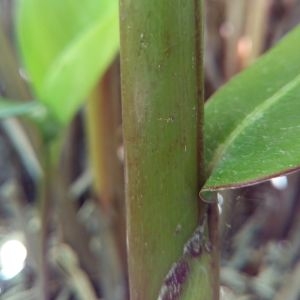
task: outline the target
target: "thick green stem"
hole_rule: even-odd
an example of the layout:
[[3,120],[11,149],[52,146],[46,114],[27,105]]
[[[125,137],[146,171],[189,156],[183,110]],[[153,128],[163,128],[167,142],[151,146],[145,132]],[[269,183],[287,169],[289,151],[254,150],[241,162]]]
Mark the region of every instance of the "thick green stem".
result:
[[[131,300],[157,300],[166,276],[174,263],[182,257],[184,245],[188,241],[197,225],[200,217],[204,215],[204,205],[199,205],[198,193],[204,179],[202,135],[203,111],[203,47],[202,43],[203,5],[201,0],[188,1],[178,0],[171,1],[163,0],[142,1],[132,0],[121,0],[121,57],[123,112],[126,173],[127,220],[128,256]],[[212,298],[211,288],[209,284],[211,254],[204,254],[205,259],[195,259],[205,271],[197,272],[194,267],[182,268],[179,260],[178,271],[183,272],[183,278],[174,278],[182,285],[188,281],[191,274],[194,283],[201,277],[207,277],[199,289],[207,291],[191,299],[203,299],[207,300]],[[161,297],[161,299],[178,299],[184,288],[178,286],[170,298]],[[185,287],[183,296],[187,299],[189,293]],[[190,264],[184,261],[183,265]]]

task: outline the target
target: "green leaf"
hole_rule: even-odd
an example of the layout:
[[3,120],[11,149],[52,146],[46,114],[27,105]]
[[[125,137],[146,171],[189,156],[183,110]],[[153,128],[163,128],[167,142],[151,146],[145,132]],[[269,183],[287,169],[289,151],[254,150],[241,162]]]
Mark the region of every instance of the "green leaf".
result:
[[12,117],[22,116],[25,115],[31,115],[36,114],[45,109],[41,106],[41,104],[35,101],[25,102],[18,102],[4,98],[0,98],[0,119]]
[[83,1],[75,0],[23,0],[18,3],[17,31],[20,48],[26,68],[38,98],[49,107],[52,113],[57,117],[59,121],[65,124],[69,122],[99,78],[104,72],[117,53],[119,45],[118,0],[87,0]]
[[248,69],[233,79],[216,93],[207,103],[205,109],[205,157],[208,179],[204,186],[203,190],[212,190],[247,185],[261,181],[280,174],[290,172],[299,168],[300,160],[300,28],[298,27]]

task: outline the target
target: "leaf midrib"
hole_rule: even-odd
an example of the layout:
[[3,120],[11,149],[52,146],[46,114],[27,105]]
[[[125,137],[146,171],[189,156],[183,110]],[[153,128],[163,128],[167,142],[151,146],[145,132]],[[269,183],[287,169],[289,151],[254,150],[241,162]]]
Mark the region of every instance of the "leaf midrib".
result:
[[208,174],[207,178],[209,177],[217,165],[221,158],[230,146],[239,135],[248,127],[256,121],[262,116],[263,112],[270,108],[271,106],[275,104],[286,94],[295,88],[300,84],[300,73],[291,81],[284,85],[276,92],[268,98],[262,103],[254,108],[252,112],[245,117],[242,122],[239,123],[237,127],[235,127],[225,140],[217,148],[212,158],[208,164]]

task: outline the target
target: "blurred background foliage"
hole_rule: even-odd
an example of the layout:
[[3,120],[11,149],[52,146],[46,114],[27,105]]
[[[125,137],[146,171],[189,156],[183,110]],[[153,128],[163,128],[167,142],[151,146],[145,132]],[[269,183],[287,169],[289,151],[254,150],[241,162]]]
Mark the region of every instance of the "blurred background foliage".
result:
[[[103,7],[95,1],[25,1],[0,0],[0,115],[2,119],[0,125],[0,297],[5,300],[20,299],[128,299],[126,252],[124,194],[119,64],[117,55],[118,47],[118,34],[117,1],[102,1]],[[300,245],[299,234],[299,176],[297,173],[251,187],[219,193],[221,217],[221,299],[298,299],[300,295],[298,282]],[[300,21],[300,0],[207,0],[205,69],[207,97],[234,75],[252,63],[256,57],[269,48]]]

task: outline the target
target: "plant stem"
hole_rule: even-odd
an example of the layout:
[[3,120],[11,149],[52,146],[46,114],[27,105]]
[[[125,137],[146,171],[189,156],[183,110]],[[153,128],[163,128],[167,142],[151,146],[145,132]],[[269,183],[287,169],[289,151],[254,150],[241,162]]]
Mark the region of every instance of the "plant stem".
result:
[[95,179],[94,184],[94,188],[101,201],[102,207],[107,210],[110,210],[116,197],[117,192],[116,181],[122,181],[122,171],[120,162],[117,156],[117,150],[119,142],[117,132],[120,125],[120,120],[119,111],[120,113],[119,78],[117,81],[118,71],[118,64],[114,63],[106,73],[90,95],[87,105],[87,129],[89,137],[90,163],[93,174]]
[[247,8],[247,14],[245,24],[245,36],[248,37],[252,44],[252,48],[249,55],[243,65],[244,68],[251,64],[261,53],[264,49],[265,38],[266,34],[271,1],[267,0],[265,1],[255,0],[253,1],[247,2],[248,7]]
[[45,142],[43,145],[43,165],[42,165],[44,173],[40,183],[39,184],[39,193],[40,217],[41,221],[40,242],[40,250],[39,269],[40,291],[39,293],[42,300],[49,300],[49,285],[48,256],[48,238],[50,222],[50,218],[52,206],[51,204],[52,196],[52,181],[53,163],[51,159],[51,153],[50,146]]
[[3,88],[6,95],[13,99],[31,99],[31,97],[27,87],[20,77],[18,72],[19,68],[13,49],[10,43],[8,38],[5,33],[2,26],[2,18],[5,17],[0,15],[0,51],[1,55],[0,66],[0,83],[1,81],[0,93],[2,94],[1,88]]
[[226,21],[229,28],[230,33],[225,42],[225,63],[224,67],[225,71],[225,76],[227,80],[240,70],[240,64],[238,52],[238,42],[241,37],[243,33],[244,27],[244,21],[246,17],[246,9],[247,1],[243,0],[226,0]]
[[112,226],[115,232],[116,240],[123,267],[124,273],[127,268],[126,261],[126,246],[125,223],[124,186],[123,166],[121,161],[118,157],[118,148],[121,144],[121,113],[119,60],[117,59],[110,67],[104,75],[99,83],[94,89],[90,95],[87,105],[86,126],[89,140],[90,166],[93,174],[94,182],[94,190],[100,202],[102,209],[106,216],[111,217],[112,211],[117,217],[112,220]]
[[[198,193],[204,180],[203,152],[202,139],[203,109],[203,40],[202,36],[203,12],[203,4],[200,0],[189,1],[175,0],[171,2],[166,0],[138,1],[121,0],[121,59],[124,131],[127,214],[127,223],[128,255],[131,300],[152,300],[157,298],[165,277],[173,264],[181,257],[184,245],[197,226],[199,219],[205,212],[205,205],[199,204]],[[205,272],[192,272],[195,283],[201,276],[211,276],[210,263],[211,256],[209,253],[204,260],[200,259],[199,263]],[[212,294],[209,277],[198,289],[204,289],[203,296],[188,299],[210,299]],[[180,292],[170,298],[160,299],[178,299]],[[178,286],[178,291],[183,289]]]

